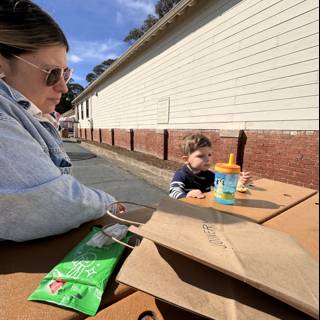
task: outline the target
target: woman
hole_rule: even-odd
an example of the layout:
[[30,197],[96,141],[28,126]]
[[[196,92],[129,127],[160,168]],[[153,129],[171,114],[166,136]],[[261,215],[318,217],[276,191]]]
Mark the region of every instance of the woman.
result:
[[[87,187],[77,181],[71,174],[71,162],[64,150],[62,142],[54,125],[54,119],[50,116],[59,102],[62,94],[67,92],[67,85],[72,73],[67,66],[68,43],[62,31],[52,18],[39,7],[29,0],[0,0],[0,7],[0,240],[25,241],[65,232],[83,223],[103,216],[107,205],[116,200],[105,192]],[[123,210],[123,205],[119,204],[118,209]]]

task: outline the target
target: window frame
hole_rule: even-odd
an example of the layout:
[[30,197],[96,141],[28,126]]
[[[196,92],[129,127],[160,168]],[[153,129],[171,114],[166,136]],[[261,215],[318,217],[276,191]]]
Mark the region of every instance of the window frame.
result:
[[83,107],[83,102],[81,102],[81,120],[85,119],[84,118],[84,113],[83,110],[84,112]]
[[86,99],[85,103],[86,107],[86,118],[90,118],[89,102],[89,99]]

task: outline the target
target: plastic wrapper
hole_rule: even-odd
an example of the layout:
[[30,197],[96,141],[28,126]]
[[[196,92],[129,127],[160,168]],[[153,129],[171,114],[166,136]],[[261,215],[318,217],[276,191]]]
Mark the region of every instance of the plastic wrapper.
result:
[[[114,269],[124,250],[124,246],[117,243],[113,243],[108,246],[104,246],[100,248],[87,245],[88,241],[99,232],[101,232],[101,228],[94,227],[90,233],[74,248],[73,248],[61,262],[42,279],[38,287],[28,298],[28,300],[35,300],[48,302],[74,309],[89,315],[95,315],[99,307],[103,292],[110,277]],[[122,240],[127,243],[130,237],[130,233]]]

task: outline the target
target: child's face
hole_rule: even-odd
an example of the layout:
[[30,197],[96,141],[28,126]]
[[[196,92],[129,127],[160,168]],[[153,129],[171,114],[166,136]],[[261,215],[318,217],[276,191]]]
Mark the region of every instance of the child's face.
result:
[[192,153],[185,159],[186,163],[186,164],[190,165],[191,168],[197,171],[203,171],[207,170],[211,167],[212,163],[212,151],[210,147],[202,147]]

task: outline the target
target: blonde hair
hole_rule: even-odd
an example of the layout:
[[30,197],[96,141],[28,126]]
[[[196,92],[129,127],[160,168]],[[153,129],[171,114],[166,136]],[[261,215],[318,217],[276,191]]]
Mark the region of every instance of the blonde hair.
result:
[[211,147],[212,145],[211,141],[205,136],[201,134],[194,134],[187,136],[183,139],[183,144],[182,142],[181,147],[183,154],[184,155],[189,155],[200,148],[205,147]]
[[40,7],[29,0],[0,0],[0,54],[9,59],[13,54],[17,55],[38,50],[43,47],[61,45],[65,46],[68,52],[69,46],[67,40],[62,30],[49,14],[42,10]]

